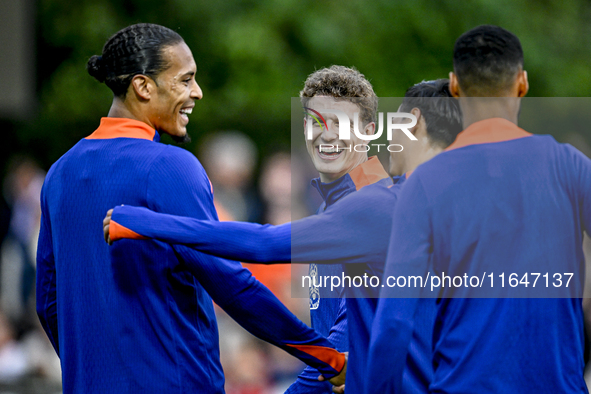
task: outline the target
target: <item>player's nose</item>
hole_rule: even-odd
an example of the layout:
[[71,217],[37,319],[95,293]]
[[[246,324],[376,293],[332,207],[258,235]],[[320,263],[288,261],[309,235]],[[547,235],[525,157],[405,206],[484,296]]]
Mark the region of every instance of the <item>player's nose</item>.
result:
[[200,87],[195,80],[194,82],[193,80],[193,85],[191,91],[191,98],[195,100],[199,100],[202,99],[203,95],[203,93]]
[[330,142],[328,141],[333,141],[338,139],[338,126],[337,124],[336,126],[334,122],[329,121],[327,125],[327,127],[323,128],[323,129],[321,137],[324,141]]

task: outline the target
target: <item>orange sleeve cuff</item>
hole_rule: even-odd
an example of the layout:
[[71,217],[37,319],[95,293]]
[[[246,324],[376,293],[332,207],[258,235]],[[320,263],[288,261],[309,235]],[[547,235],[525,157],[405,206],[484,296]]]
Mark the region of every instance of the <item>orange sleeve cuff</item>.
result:
[[124,226],[123,226],[112,220],[111,221],[109,227],[109,234],[111,241],[115,241],[126,238],[129,239],[134,239],[139,240],[148,239],[148,237],[143,236],[135,232]]
[[317,359],[322,361],[334,368],[337,372],[341,372],[345,364],[345,355],[341,353],[334,349],[320,346],[308,345],[298,345],[288,344],[286,345],[295,348],[316,358]]

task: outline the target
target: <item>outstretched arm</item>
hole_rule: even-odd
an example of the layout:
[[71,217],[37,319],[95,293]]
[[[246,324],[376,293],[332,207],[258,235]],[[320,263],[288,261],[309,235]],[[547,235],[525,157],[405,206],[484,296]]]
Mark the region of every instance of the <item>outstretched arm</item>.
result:
[[157,213],[144,208],[128,206],[119,206],[108,212],[103,224],[106,242],[110,242],[125,238],[140,239],[153,238],[170,243],[188,245],[202,252],[225,258],[253,263],[366,263],[372,261],[383,261],[387,255],[385,246],[389,240],[393,204],[396,198],[396,189],[381,187],[365,188],[344,198],[329,208],[321,215],[314,215],[285,225],[275,226],[241,222],[219,222]]
[[199,220],[194,218],[157,213],[146,208],[127,206],[118,206],[108,212],[107,216],[103,222],[105,238],[109,243],[124,238],[141,239],[152,238],[173,244],[184,244],[192,247],[202,252],[224,258],[246,262],[263,263],[289,263],[291,258],[291,223],[279,226],[265,225],[243,222],[222,222],[210,220]]

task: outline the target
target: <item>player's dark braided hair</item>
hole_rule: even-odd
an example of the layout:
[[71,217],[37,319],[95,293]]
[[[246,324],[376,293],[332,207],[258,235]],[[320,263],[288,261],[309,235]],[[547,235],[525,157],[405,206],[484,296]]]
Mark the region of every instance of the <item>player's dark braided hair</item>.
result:
[[93,55],[87,63],[87,72],[100,82],[104,82],[113,92],[115,96],[124,97],[134,76],[140,74],[149,76],[153,78],[168,67],[168,63],[163,54],[163,49],[184,41],[182,37],[171,29],[155,24],[141,23],[126,27],[113,35],[104,45],[101,56]]

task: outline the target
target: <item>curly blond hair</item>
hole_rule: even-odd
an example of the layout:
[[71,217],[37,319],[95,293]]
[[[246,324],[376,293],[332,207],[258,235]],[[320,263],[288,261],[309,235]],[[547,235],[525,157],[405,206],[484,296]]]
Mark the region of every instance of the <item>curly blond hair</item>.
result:
[[305,108],[313,96],[329,96],[337,99],[341,98],[346,99],[355,104],[360,108],[360,117],[364,123],[375,122],[377,113],[378,103],[378,99],[370,82],[357,69],[334,65],[330,67],[318,70],[308,76],[303,89],[300,93],[301,102]]

